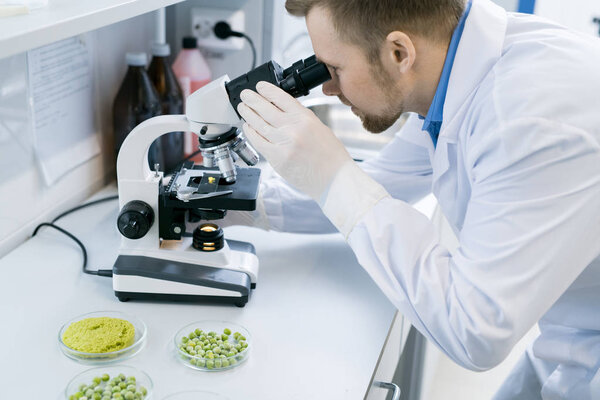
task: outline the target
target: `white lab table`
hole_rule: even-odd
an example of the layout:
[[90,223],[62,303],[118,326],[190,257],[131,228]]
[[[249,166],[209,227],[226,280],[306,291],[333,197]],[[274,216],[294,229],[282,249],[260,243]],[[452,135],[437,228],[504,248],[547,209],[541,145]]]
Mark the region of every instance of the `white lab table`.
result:
[[[58,331],[67,320],[85,313],[102,310],[118,310],[136,315],[146,323],[148,330],[147,346],[136,356],[123,362],[148,372],[154,383],[154,400],[182,390],[207,390],[225,395],[232,400],[275,399],[363,399],[369,389],[396,313],[395,309],[358,264],[351,250],[340,235],[303,235],[268,232],[246,227],[232,227],[225,230],[226,238],[249,241],[255,245],[260,262],[258,284],[245,308],[226,305],[213,305],[130,301],[121,304],[113,294],[111,279],[84,274],[81,270],[82,253],[73,241],[51,228],[42,228],[39,233],[0,260],[0,300],[1,330],[0,378],[2,399],[59,399],[66,385],[73,376],[90,367],[73,361],[62,354],[58,345]],[[223,319],[243,325],[250,331],[253,341],[249,360],[232,370],[218,372],[201,372],[185,367],[173,356],[173,336],[179,328],[192,322],[207,319]],[[89,249],[89,269],[110,268],[117,254],[120,236],[116,228],[117,200],[76,211],[57,223],[80,238]],[[94,198],[116,193],[114,186],[105,189]]]

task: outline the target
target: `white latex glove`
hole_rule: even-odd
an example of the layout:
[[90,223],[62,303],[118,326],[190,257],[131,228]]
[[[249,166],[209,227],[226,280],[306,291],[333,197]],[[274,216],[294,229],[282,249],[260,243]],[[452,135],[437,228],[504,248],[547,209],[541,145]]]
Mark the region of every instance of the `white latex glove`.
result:
[[336,174],[345,164],[354,162],[344,146],[329,128],[322,123],[314,113],[303,106],[294,98],[281,89],[267,82],[259,82],[256,86],[257,92],[246,89],[241,94],[242,103],[238,104],[238,111],[246,122],[242,128],[252,144],[282,177],[298,189],[308,195],[321,204]]

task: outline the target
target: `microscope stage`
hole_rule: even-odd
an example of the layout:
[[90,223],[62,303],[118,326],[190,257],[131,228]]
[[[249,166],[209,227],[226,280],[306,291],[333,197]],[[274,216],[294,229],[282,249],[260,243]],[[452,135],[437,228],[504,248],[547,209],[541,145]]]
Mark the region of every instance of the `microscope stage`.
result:
[[161,189],[161,196],[162,206],[169,208],[195,208],[251,211],[255,209],[261,171],[257,168],[237,168],[237,180],[233,183],[228,183],[223,179],[219,178],[220,174],[218,169],[207,168],[187,162],[181,170],[174,174],[169,183]]

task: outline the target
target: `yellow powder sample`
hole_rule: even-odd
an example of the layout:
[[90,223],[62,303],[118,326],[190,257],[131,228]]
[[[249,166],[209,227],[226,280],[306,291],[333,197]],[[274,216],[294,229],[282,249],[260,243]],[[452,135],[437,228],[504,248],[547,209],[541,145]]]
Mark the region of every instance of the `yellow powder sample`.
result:
[[83,352],[92,353],[103,353],[116,351],[130,346],[134,342],[135,327],[128,321],[116,318],[104,317],[97,317],[84,319],[70,324],[65,331],[62,337],[64,344],[72,349]]

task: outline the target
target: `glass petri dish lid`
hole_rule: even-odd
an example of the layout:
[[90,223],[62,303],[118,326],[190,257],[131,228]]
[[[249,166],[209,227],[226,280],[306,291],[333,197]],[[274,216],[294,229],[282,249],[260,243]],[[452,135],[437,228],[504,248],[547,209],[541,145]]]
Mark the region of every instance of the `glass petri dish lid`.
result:
[[[147,334],[147,328],[143,321],[132,315],[116,311],[97,311],[78,316],[66,322],[59,331],[58,338],[59,346],[61,350],[67,357],[84,364],[106,364],[120,362],[136,355],[142,350],[146,342]],[[128,346],[118,350],[105,352],[86,352],[77,350],[70,347],[63,340],[65,332],[70,325],[76,322],[91,318],[100,318],[103,317],[114,318],[127,321],[133,325],[134,329],[134,334],[131,342]]]
[[[246,328],[234,322],[210,320],[203,320],[194,322],[181,328],[174,336],[174,350],[176,358],[186,366],[197,370],[214,372],[228,370],[238,366],[247,360],[252,346],[250,333]],[[227,328],[231,331],[226,340],[222,336]],[[220,351],[213,351],[215,346],[220,346]],[[215,343],[211,343],[211,339],[215,339]],[[237,337],[236,332],[242,336]],[[195,350],[190,353],[190,349]],[[223,343],[222,347],[219,340]]]
[[168,396],[162,399],[165,400],[229,400],[229,398],[223,396],[216,393],[205,391],[185,391],[183,392],[179,392]]
[[[134,399],[151,400],[153,396],[153,383],[150,377],[144,372],[133,367],[124,365],[111,365],[109,366],[96,367],[84,371],[72,378],[65,389],[64,395],[66,400],[78,399],[86,395],[89,400],[95,398],[93,393],[97,393],[101,396],[115,383],[126,382],[125,386],[120,390],[129,391],[133,393],[139,392],[139,395]],[[135,389],[130,386],[131,385],[135,386]],[[102,379],[103,376],[108,379]],[[130,377],[134,378],[133,382]]]

